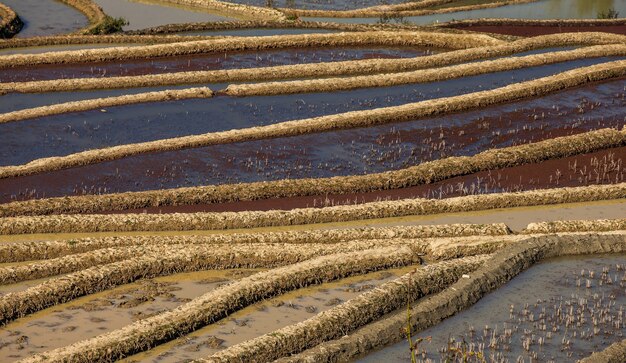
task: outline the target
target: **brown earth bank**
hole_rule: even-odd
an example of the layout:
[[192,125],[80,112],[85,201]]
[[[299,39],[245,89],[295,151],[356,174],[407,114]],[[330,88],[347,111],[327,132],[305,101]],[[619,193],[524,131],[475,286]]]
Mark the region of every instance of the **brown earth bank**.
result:
[[118,211],[109,213],[175,213],[268,210],[286,210],[300,208],[355,204],[384,200],[393,200],[413,198],[448,198],[466,195],[533,190],[563,187],[571,187],[624,182],[626,174],[626,146],[592,153],[538,163],[477,173],[453,178],[444,181],[401,189],[383,190],[374,192],[316,196],[296,197],[214,204],[174,206],[166,206]]
[[490,33],[504,35],[528,37],[564,33],[591,32],[604,32],[622,35],[626,35],[626,24],[592,25],[575,25],[553,24],[546,25],[534,24],[517,24],[483,24],[476,22],[477,23],[467,24],[460,23],[447,25],[446,27],[453,29],[475,31],[473,32]]

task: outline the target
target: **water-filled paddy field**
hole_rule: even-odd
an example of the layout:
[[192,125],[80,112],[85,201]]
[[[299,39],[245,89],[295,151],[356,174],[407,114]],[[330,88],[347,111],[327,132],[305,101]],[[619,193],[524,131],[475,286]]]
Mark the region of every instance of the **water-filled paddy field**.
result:
[[[476,305],[432,328],[419,332],[418,337],[429,338],[419,345],[419,361],[433,360],[437,361],[463,354],[458,352],[463,350],[479,352],[496,361],[518,359],[536,359],[542,361],[575,361],[587,356],[587,352],[592,349],[600,349],[622,339],[626,329],[621,320],[626,302],[626,292],[624,288],[624,263],[626,255],[613,256],[584,256],[573,258],[561,258],[543,262],[514,278],[511,282],[481,299]],[[383,359],[390,362],[404,362],[410,359],[405,341],[358,360],[362,362],[375,362]]]
[[19,37],[27,37],[51,35],[67,33],[73,32],[85,27],[89,24],[88,19],[80,12],[76,9],[56,0],[47,1],[31,0],[4,0],[3,4],[10,6],[20,17],[24,23],[24,26],[18,34]]
[[193,361],[246,362],[411,361],[410,339],[415,362],[462,361],[604,362],[626,354],[624,311],[626,264],[626,76],[625,3],[618,1],[539,0],[502,3],[479,0],[409,2],[366,0],[234,0],[226,2],[105,0],[0,1],[0,38],[0,49],[0,291],[0,362],[170,362]]
[[[329,93],[312,93],[295,95],[240,97],[217,96],[210,99],[171,101],[151,104],[148,108],[142,104],[108,108],[104,111],[96,110],[83,113],[54,116],[0,125],[0,129],[17,134],[25,133],[23,137],[34,138],[47,144],[46,148],[20,151],[14,145],[6,144],[0,154],[4,156],[4,165],[18,164],[42,157],[67,154],[88,148],[109,146],[248,127],[358,110],[386,107],[492,89],[514,83],[547,76],[578,67],[601,63],[613,59],[599,58],[463,78],[440,82],[379,88],[369,88]],[[6,95],[15,100],[9,107],[27,108],[45,104],[46,94]],[[78,99],[97,98],[104,94],[114,94],[118,92],[77,92]],[[624,92],[620,87],[621,83],[617,81],[604,92],[609,97],[614,97],[613,92]],[[539,99],[535,107],[548,108],[553,106]],[[583,98],[569,100],[571,107]],[[171,123],[172,118],[182,119],[182,122]],[[66,100],[74,100],[73,94],[68,94]],[[220,90],[219,86],[208,85],[215,90]],[[614,108],[614,100],[606,100]],[[73,145],[75,141],[87,146]],[[424,126],[430,123],[420,121]]]
[[103,77],[138,75],[188,71],[225,69],[231,69],[265,67],[294,64],[330,62],[363,59],[408,58],[436,53],[437,49],[405,47],[353,48],[320,48],[274,50],[253,52],[227,52],[215,54],[168,57],[163,57],[132,62],[114,63],[91,63],[87,65],[53,66],[41,66],[30,68],[20,68],[20,72],[10,69],[0,71],[0,80],[4,82],[18,82],[67,78]]
[[[12,179],[1,180],[4,201],[22,195],[44,197],[109,191],[144,190],[199,185],[344,175],[365,174],[398,169],[445,157],[473,155],[485,150],[529,143],[623,124],[623,82],[619,80],[561,92],[546,97],[468,112],[462,115],[454,114],[404,123],[242,143],[210,146],[201,148],[134,156],[115,161],[61,171]],[[56,149],[58,156],[82,150],[68,147],[68,142],[80,146],[91,140],[102,142],[97,136],[103,130],[113,145],[147,140],[138,139],[137,123],[129,120],[117,134],[112,133],[108,112],[94,111],[103,120],[103,124],[90,124],[81,116],[74,127],[66,121],[52,121],[48,125],[64,128],[55,133],[50,129],[41,129],[46,133],[45,154],[33,155],[26,159],[27,154],[17,152],[16,146],[6,145],[6,160],[11,160],[10,154],[23,158],[13,160],[14,165],[47,156]],[[433,84],[397,87],[398,98],[384,97],[338,100],[336,94],[328,94],[327,101],[334,98],[336,107],[343,111],[440,97],[445,90],[463,91],[461,86],[451,87],[444,84],[463,82],[470,87],[477,83],[464,79]],[[334,104],[318,108],[306,103],[315,95],[305,94],[290,108],[298,113],[294,119],[320,115]],[[33,132],[45,124],[46,118],[0,125],[16,134],[21,129],[26,137],[34,138]],[[269,114],[236,98],[227,110],[247,112],[243,122],[250,122],[255,114],[259,118]],[[148,119],[144,131],[161,133],[172,131],[168,117],[172,112],[160,111],[164,131],[155,128],[159,123]],[[438,194],[437,187],[412,193],[417,196]],[[221,129],[248,127],[248,123],[236,127],[231,118]],[[181,103],[187,110],[193,102],[202,107],[207,101],[186,101]],[[348,92],[364,94],[380,92],[379,88]],[[220,130],[220,128],[206,129],[204,124],[198,123],[203,128],[194,133]],[[265,108],[279,108],[281,103],[267,102]],[[497,74],[491,79],[501,85],[502,80]],[[621,170],[612,182],[621,182]],[[519,180],[516,184],[525,185],[530,181]],[[146,110],[140,105],[131,108]],[[116,141],[114,134],[124,138]],[[405,92],[413,87],[412,95]],[[479,85],[473,91],[484,89]],[[129,126],[136,128],[129,133]],[[429,90],[433,95],[423,94]],[[221,172],[227,168],[229,173]]]
[[[626,13],[626,4],[619,0],[608,0],[591,2],[583,0],[540,0],[540,1],[490,8],[415,16],[404,16],[400,19],[413,23],[421,25],[447,22],[455,20],[495,18],[512,19],[593,19],[597,17],[598,13],[613,9],[618,12]],[[306,20],[313,21],[331,21],[353,23],[375,23],[380,21],[380,17],[362,18],[323,18],[307,17]]]
[[205,10],[201,8],[182,6],[164,2],[155,1],[115,0],[96,0],[96,3],[108,14],[114,17],[122,17],[127,20],[129,24],[123,27],[126,30],[132,30],[141,29],[173,23],[196,22],[206,22],[230,20],[232,18]]

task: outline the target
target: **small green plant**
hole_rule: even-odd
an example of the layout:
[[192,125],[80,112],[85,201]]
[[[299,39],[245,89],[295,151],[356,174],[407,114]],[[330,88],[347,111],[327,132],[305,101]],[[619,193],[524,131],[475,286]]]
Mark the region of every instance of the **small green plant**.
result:
[[606,11],[607,12],[602,11],[598,12],[597,17],[599,19],[617,19],[619,16],[619,12],[614,9],[615,8],[611,8]]
[[405,25],[409,25],[410,23],[409,21],[405,19],[403,15],[392,13],[384,13],[379,16],[378,24],[389,24],[393,22],[393,23]]
[[114,18],[107,15],[102,22],[95,27],[90,30],[89,33],[95,35],[109,34],[122,31],[123,26],[128,25],[128,21],[124,17]]
[[[417,356],[420,352],[419,348],[419,344],[425,341],[431,341],[431,337],[424,338],[420,337],[414,340],[413,341],[412,334],[411,311],[411,301],[412,299],[411,295],[412,275],[410,272],[409,277],[407,284],[407,322],[406,331],[412,363],[417,363]],[[425,354],[425,351],[422,352]]]

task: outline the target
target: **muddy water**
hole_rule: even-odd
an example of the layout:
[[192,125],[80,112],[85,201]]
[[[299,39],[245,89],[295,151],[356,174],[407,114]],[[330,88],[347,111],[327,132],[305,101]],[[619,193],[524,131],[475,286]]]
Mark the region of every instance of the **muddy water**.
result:
[[368,173],[397,169],[448,156],[471,155],[487,149],[527,143],[554,137],[573,134],[604,127],[621,127],[624,123],[623,109],[624,105],[623,81],[619,80],[561,92],[544,98],[518,102],[465,113],[449,115],[406,123],[293,137],[136,156],[95,165],[0,181],[3,201],[46,196],[156,189],[195,185],[248,181],[271,180],[282,178],[321,177]]
[[242,211],[304,208],[343,205],[351,205],[383,200],[394,200],[410,198],[430,198],[439,199],[460,196],[504,192],[513,192],[551,188],[572,187],[600,184],[620,183],[625,181],[626,169],[626,146],[582,155],[507,168],[476,173],[452,178],[438,182],[399,189],[386,190],[364,193],[330,194],[300,197],[280,198],[216,204],[204,204],[184,206],[165,206],[150,208],[117,211],[113,213],[172,213]]
[[377,272],[345,279],[315,287],[297,290],[273,299],[254,305],[235,313],[227,319],[144,353],[129,357],[125,362],[178,362],[205,357],[225,348],[273,331],[305,320],[374,288],[412,270],[414,267]]
[[[50,279],[48,276],[47,278],[25,281],[13,284],[4,285],[0,285],[0,296],[10,293],[24,291],[31,287],[41,284]],[[23,262],[25,263],[20,264],[27,264],[27,262]],[[4,266],[9,264],[3,264]],[[17,265],[16,263],[11,265]],[[58,275],[57,278],[62,275]]]
[[0,329],[0,360],[4,362],[13,361],[37,353],[60,347],[113,330],[118,329],[135,321],[172,308],[214,289],[230,280],[251,274],[256,270],[234,270],[232,271],[205,271],[172,275],[121,286],[108,291],[87,296],[59,306],[55,306],[8,324]]
[[73,32],[89,25],[88,19],[79,11],[57,0],[3,0],[2,2],[12,8],[24,22],[24,26],[21,31],[17,34],[17,37],[28,37],[61,34]]
[[[510,84],[553,74],[569,69],[601,62],[607,59],[590,59],[513,71],[497,73],[433,83],[353,90],[344,92],[234,98],[222,96],[206,99],[153,103],[148,107],[143,104],[109,108],[104,113],[99,110],[48,117],[0,125],[0,131],[15,136],[0,146],[0,165],[21,164],[31,160],[43,157],[69,154],[87,149],[240,128],[344,112],[390,106],[496,88]],[[258,144],[266,144],[268,149],[277,140],[220,147],[221,151],[214,158],[232,147],[259,148]],[[355,168],[363,173],[370,159],[360,159],[355,166],[347,165],[346,173]],[[346,146],[334,141],[331,147],[320,151],[326,153]],[[360,135],[349,139],[360,149]],[[368,129],[356,131],[374,136]],[[420,122],[417,127],[428,126],[429,122]],[[305,144],[296,144],[297,149],[309,144],[308,139]],[[347,157],[354,153],[350,145],[349,153],[341,157]],[[326,161],[317,156],[316,164]],[[43,100],[39,96],[33,95],[32,100]],[[14,97],[9,99],[22,100],[31,98]],[[311,135],[315,140],[319,140],[320,135]],[[453,123],[464,122],[455,117]],[[246,180],[235,173],[234,178]],[[335,138],[336,133],[329,133],[330,137]],[[310,145],[317,148],[318,141]],[[365,147],[370,148],[371,142],[366,143]],[[281,140],[281,147],[288,146]],[[62,93],[54,97],[64,97]],[[34,144],[42,147],[33,148]]]
[[[447,50],[427,47],[399,47],[374,46],[370,47],[317,47],[252,51],[242,51],[170,57],[153,58],[120,62],[106,62],[98,63],[20,67],[18,72],[14,69],[0,69],[0,82],[21,82],[69,78],[82,78],[128,76],[209,70],[251,68],[311,63],[334,62],[367,59],[390,59],[419,57],[440,53]],[[117,45],[99,44],[97,45],[86,45],[26,48],[0,50],[0,55],[18,53],[40,53],[59,50],[73,50],[112,47]],[[573,49],[573,47],[560,47],[533,50],[512,55],[515,57]],[[141,44],[130,44],[136,46]]]
[[[9,112],[17,110],[61,103],[74,101],[124,95],[173,89],[184,89],[197,86],[182,85],[174,85],[172,86],[150,87],[142,88],[120,89],[89,91],[61,92],[34,94],[26,94],[12,93],[4,95],[0,98],[0,112]],[[228,84],[208,84],[196,85],[199,87],[208,87],[214,90],[223,89],[229,85]]]
[[[261,270],[231,270],[227,271],[207,271],[179,274],[142,281],[80,298],[68,303],[49,308],[13,322],[0,329],[0,360],[8,362],[67,345],[117,329],[136,321],[175,307],[231,281],[247,276]],[[221,349],[306,319],[407,272],[413,268],[402,268],[344,279],[320,286],[298,290],[252,306],[234,314],[224,320],[148,352],[128,359],[133,361],[140,356],[141,360],[175,362],[193,358],[199,358]]]
[[[73,101],[117,95],[139,93],[166,89],[185,88],[192,86],[179,85],[179,86],[152,87],[117,90],[104,90],[76,92],[63,92],[32,94],[26,94],[12,93],[2,96],[0,104],[0,112],[8,112],[16,110],[53,104],[57,103]],[[570,47],[560,47],[558,48],[547,48],[516,54],[513,56],[518,56],[573,49]],[[219,90],[228,86],[228,84],[210,84],[208,86],[215,90]]]
[[[595,19],[599,12],[606,11],[611,8],[616,9],[623,17],[626,12],[626,2],[619,0],[599,0],[595,1],[583,0],[540,0],[540,1],[526,4],[510,5],[496,8],[438,14],[422,16],[406,17],[401,20],[417,24],[425,24],[440,23],[455,20],[490,18],[536,19]],[[379,17],[371,18],[321,18],[307,17],[302,20],[315,21],[333,21],[351,23],[375,23],[380,21]]]
[[[618,25],[612,26],[608,25],[596,26],[574,26],[562,27],[558,25],[552,26],[526,26],[522,25],[512,26],[505,26],[484,25],[480,26],[472,26],[470,31],[509,35],[527,37],[551,34],[577,32],[603,32],[626,35],[626,25]],[[456,28],[461,26],[452,26]]]
[[[619,316],[626,306],[626,290],[624,265],[626,261],[626,255],[606,255],[563,258],[543,262],[521,274],[503,287],[481,299],[477,304],[431,328],[419,333],[417,337],[431,337],[431,341],[420,344],[419,350],[426,352],[418,358],[439,361],[445,358],[447,353],[438,353],[440,349],[446,350],[449,338],[454,340],[453,346],[464,341],[468,344],[485,344],[484,354],[490,358],[494,356],[497,360],[517,361],[521,355],[525,361],[573,362],[594,352],[602,350],[612,343],[621,340],[626,332],[626,323]],[[403,362],[410,361],[406,342],[402,342],[358,360],[362,362]],[[577,323],[568,326],[563,320],[571,315]],[[489,348],[493,336],[498,338],[497,349]],[[557,311],[560,307],[562,319],[557,318]],[[603,277],[603,269],[607,269],[607,275]],[[594,319],[598,325],[594,332]],[[609,315],[614,321],[608,322]],[[545,322],[545,331],[541,327]]]
[[175,23],[204,22],[233,20],[232,18],[218,12],[213,12],[199,8],[184,7],[157,1],[151,1],[143,0],[139,1],[133,0],[94,0],[108,15],[116,18],[121,17],[125,18],[129,23],[123,30],[134,30]]
[[626,216],[626,199],[611,201],[604,201],[528,207],[522,207],[471,212],[450,213],[433,215],[403,217],[345,223],[340,226],[358,225],[362,226],[379,227],[405,225],[429,225],[463,223],[504,223],[514,231],[520,231],[526,228],[529,223],[568,220],[618,219]]
[[313,47],[304,49],[297,48],[289,49],[233,52],[143,59],[124,62],[113,62],[46,66],[22,67],[18,71],[11,69],[0,70],[0,82],[14,82],[67,78],[80,78],[125,76],[190,71],[263,67],[284,65],[365,59],[401,58],[418,57],[440,52],[442,50],[423,47],[375,47],[331,47],[317,48]]

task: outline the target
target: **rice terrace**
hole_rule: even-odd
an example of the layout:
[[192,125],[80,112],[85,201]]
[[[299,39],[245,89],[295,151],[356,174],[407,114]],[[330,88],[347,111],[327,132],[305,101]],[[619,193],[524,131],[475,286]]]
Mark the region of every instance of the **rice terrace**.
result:
[[626,362],[626,0],[0,0],[0,362],[336,362],[445,363]]

